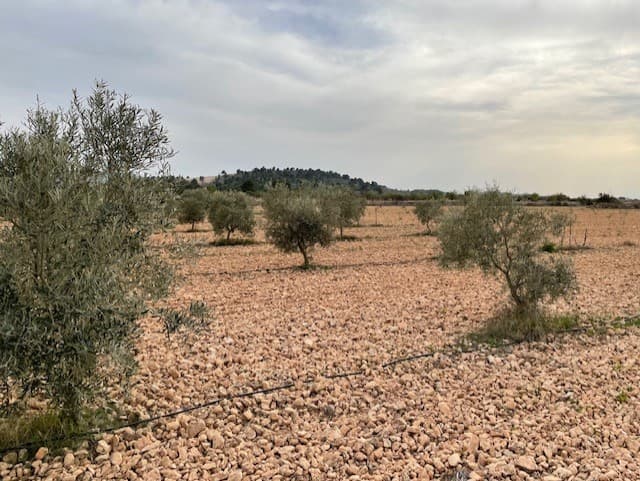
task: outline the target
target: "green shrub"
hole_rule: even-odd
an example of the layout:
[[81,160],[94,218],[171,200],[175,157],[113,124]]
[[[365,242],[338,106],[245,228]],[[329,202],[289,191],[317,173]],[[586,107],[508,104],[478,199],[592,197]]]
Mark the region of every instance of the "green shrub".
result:
[[523,312],[534,312],[541,301],[565,296],[569,294],[576,284],[573,268],[568,259],[558,256],[540,258],[540,249],[554,228],[550,216],[545,212],[527,209],[517,204],[510,193],[502,193],[496,186],[482,191],[474,191],[467,194],[464,209],[452,212],[441,222],[438,235],[442,249],[441,261],[445,265],[457,265],[461,267],[470,264],[475,264],[487,273],[498,274],[504,279],[516,310]]
[[39,105],[27,114],[26,129],[13,129],[0,137],[0,209],[8,225],[0,231],[0,380],[4,388],[3,400],[6,406],[33,394],[46,398],[52,410],[60,410],[61,417],[77,422],[83,404],[98,393],[107,376],[129,373],[133,363],[133,344],[137,326],[136,319],[145,312],[145,300],[165,294],[170,277],[168,269],[147,247],[146,241],[151,233],[164,223],[165,205],[172,195],[161,177],[149,178],[142,174],[164,168],[165,159],[172,155],[159,113],[142,110],[100,83],[86,100],[74,95],[69,111],[49,111]]
[[36,413],[27,413],[0,420],[0,450],[9,449],[16,446],[30,445],[28,451],[34,454],[39,447],[44,446],[50,449],[60,449],[64,447],[74,447],[80,444],[83,438],[77,435],[90,431],[108,428],[112,426],[117,422],[121,411],[109,406],[99,408],[89,409],[83,409],[77,421],[62,415],[60,411],[54,410],[46,410]]
[[426,228],[426,234],[431,235],[432,233],[432,224],[438,221],[442,214],[443,208],[443,202],[439,200],[429,200],[417,203],[414,209],[414,212],[421,224],[423,224]]
[[550,241],[545,241],[541,247],[541,251],[543,252],[550,253],[555,253],[559,250],[556,244]]
[[325,203],[324,210],[333,217],[332,222],[339,231],[340,239],[344,239],[343,228],[352,226],[358,222],[363,215],[366,207],[366,200],[348,187],[333,186],[324,189]]
[[630,389],[626,389],[628,390],[621,390],[615,397],[616,402],[620,403],[621,404],[625,404],[629,402],[630,398],[630,394],[629,393],[633,391]]
[[307,187],[293,190],[281,185],[266,192],[263,198],[263,205],[266,222],[265,232],[267,239],[284,252],[290,252],[299,251],[303,257],[303,268],[309,268],[311,260],[311,252],[316,245],[325,246],[329,245],[333,239],[332,233],[334,228],[335,213],[327,210],[326,198],[321,190]]
[[163,323],[163,330],[169,341],[171,335],[180,331],[196,333],[197,334],[207,330],[210,325],[210,316],[209,309],[205,303],[201,301],[192,301],[188,309],[179,310],[169,309],[159,309],[159,315]]
[[205,218],[210,199],[208,189],[196,189],[187,190],[183,193],[178,202],[177,213],[178,221],[181,223],[191,224],[191,232],[195,231],[195,224],[204,220]]
[[569,315],[561,315],[551,316],[539,311],[525,311],[509,308],[502,311],[488,321],[484,327],[470,336],[472,340],[491,345],[500,345],[505,341],[517,343],[542,340],[546,335],[562,333],[574,329],[580,325],[577,316]]
[[208,214],[208,218],[216,235],[220,235],[226,232],[226,240],[228,241],[233,233],[237,231],[249,236],[254,234],[255,222],[251,201],[248,195],[242,192],[230,191],[220,191],[212,194]]

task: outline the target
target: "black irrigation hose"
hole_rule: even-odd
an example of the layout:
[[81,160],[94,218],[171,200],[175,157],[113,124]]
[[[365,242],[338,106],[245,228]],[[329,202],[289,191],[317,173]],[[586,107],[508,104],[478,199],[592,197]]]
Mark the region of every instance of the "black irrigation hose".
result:
[[[114,432],[126,428],[134,428],[142,425],[146,425],[160,420],[175,417],[179,415],[206,408],[218,404],[223,401],[251,397],[261,394],[268,394],[279,391],[291,389],[295,387],[295,382],[289,382],[278,386],[240,393],[235,395],[229,395],[214,399],[210,401],[167,413],[149,417],[144,419],[120,425],[98,430],[93,430],[66,436],[58,436],[7,448],[0,449],[0,455],[10,452],[33,448],[49,444],[54,442],[89,438],[93,436]],[[391,360],[381,365],[383,369],[405,362],[409,362],[432,356],[438,352],[445,352],[443,351],[432,351],[428,352]],[[322,377],[329,380],[333,380],[365,375],[365,370],[347,372],[334,374],[321,374]],[[306,378],[303,383],[313,383],[317,379],[311,378]]]
[[31,442],[16,446],[0,449],[0,454],[4,454],[8,452],[32,448],[48,444],[54,442],[87,438],[96,435],[109,433],[127,428],[132,428],[151,423],[160,420],[173,417],[201,409],[216,405],[223,401],[251,397],[261,394],[269,394],[278,391],[286,390],[295,387],[295,383],[289,382],[278,386],[231,395],[225,396],[203,403],[160,415],[153,416],[140,420],[120,425],[98,430],[93,430],[66,436],[57,436],[38,441]]
[[[295,383],[289,382],[278,386],[231,395],[217,398],[207,402],[185,408],[167,413],[150,417],[136,421],[98,430],[92,430],[65,436],[58,436],[6,448],[0,449],[0,456],[9,452],[38,447],[56,442],[88,438],[96,435],[105,434],[128,428],[133,428],[176,416],[216,405],[223,401],[251,397],[262,394],[268,394],[279,391],[287,390],[295,387]],[[335,374],[323,374],[322,377],[331,380],[340,379],[364,375],[366,371],[361,370]],[[302,382],[309,383],[315,382],[314,378],[309,378]]]
[[361,370],[357,371],[349,372],[344,373],[334,374],[333,375],[325,374],[322,376],[326,379],[332,380],[335,379],[345,378],[363,375],[365,374],[365,371]]
[[[414,259],[397,260],[393,261],[370,262],[346,264],[324,265],[317,265],[318,268],[325,268],[331,270],[345,269],[357,267],[389,267],[415,264],[427,261],[431,261],[437,258],[433,256],[427,256]],[[201,274],[204,276],[211,277],[221,275],[226,275],[230,277],[256,273],[268,273],[286,271],[295,271],[300,270],[300,266],[288,266],[286,267],[261,267],[253,269],[233,271],[212,271]]]
[[[226,396],[214,399],[210,401],[160,415],[153,416],[136,421],[98,430],[92,430],[65,436],[57,436],[37,441],[30,442],[15,446],[0,449],[0,456],[9,452],[38,447],[60,441],[83,439],[102,434],[106,434],[127,428],[133,428],[176,416],[216,405],[223,401],[252,397],[262,394],[268,394],[279,391],[291,389],[295,387],[295,383],[289,382],[278,386],[231,395]],[[364,371],[349,372],[336,374],[325,374],[321,376],[327,379],[337,379],[363,375]],[[316,380],[312,378],[302,381],[305,383],[311,383]]]
[[409,356],[392,360],[386,363],[382,364],[382,368],[385,369],[396,365],[404,362],[408,362],[424,358],[433,356],[436,352],[429,352],[427,353],[423,353]]
[[[67,436],[59,436],[7,448],[0,449],[0,455],[13,451],[32,448],[60,441],[82,439],[97,435],[109,433],[127,428],[132,428],[151,423],[156,421],[173,417],[219,404],[223,401],[252,397],[262,394],[266,394],[295,388],[295,382],[288,382],[277,386],[225,396],[179,410],[108,428],[83,432]],[[394,359],[382,364],[380,368],[385,369],[403,363],[431,357],[438,353],[459,354],[475,351],[473,347],[464,348],[449,347],[449,349],[442,349]],[[333,380],[365,375],[365,370],[360,370],[334,374],[321,374],[324,379]],[[315,382],[315,378],[307,378],[301,382],[309,384]],[[504,346],[512,345],[516,343],[509,343]]]

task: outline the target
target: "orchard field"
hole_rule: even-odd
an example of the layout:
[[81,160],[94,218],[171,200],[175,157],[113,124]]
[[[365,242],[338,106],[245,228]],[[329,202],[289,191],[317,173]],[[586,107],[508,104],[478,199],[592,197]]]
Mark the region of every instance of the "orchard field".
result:
[[[286,386],[275,392],[227,400],[143,427],[110,433],[69,453],[17,465],[1,464],[0,475],[5,479],[80,479],[297,480],[524,479],[640,480],[640,327],[614,320],[640,314],[640,211],[576,208],[570,244],[582,246],[586,229],[586,248],[567,252],[574,262],[580,289],[569,299],[548,306],[551,312],[577,314],[583,328],[538,342],[499,347],[481,346],[459,352],[455,346],[464,335],[477,331],[508,299],[501,282],[476,270],[442,269],[438,263],[439,244],[435,237],[418,235],[422,229],[409,206],[368,207],[359,226],[345,230],[354,240],[337,242],[313,253],[315,270],[299,270],[300,255],[278,253],[258,231],[255,245],[216,247],[209,224],[201,223],[193,234],[185,224],[153,238],[154,245],[168,254],[176,262],[178,278],[171,296],[156,307],[185,308],[193,301],[204,301],[213,314],[209,331],[167,339],[157,316],[142,319],[143,334],[138,346],[139,367],[129,386],[112,385],[112,397],[125,399],[125,410],[144,418],[253,390]],[[429,355],[390,366],[385,363],[417,354]]]

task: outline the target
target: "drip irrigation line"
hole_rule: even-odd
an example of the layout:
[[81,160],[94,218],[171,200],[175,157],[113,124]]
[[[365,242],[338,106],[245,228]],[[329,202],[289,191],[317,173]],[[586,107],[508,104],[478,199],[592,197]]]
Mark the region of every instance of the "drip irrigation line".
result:
[[[330,270],[346,269],[358,267],[388,267],[417,264],[422,262],[435,260],[437,258],[433,256],[426,256],[413,259],[396,260],[392,261],[370,262],[346,264],[321,265],[314,266],[321,270],[325,269]],[[247,274],[280,272],[285,271],[295,271],[300,269],[300,266],[288,266],[286,267],[261,267],[253,269],[249,269],[234,271],[212,271],[201,274],[207,277],[213,277],[221,275],[232,276],[242,276]]]
[[286,390],[295,387],[295,383],[290,382],[273,387],[244,392],[237,394],[220,397],[206,402],[167,413],[161,414],[124,424],[107,428],[82,432],[69,435],[52,437],[42,440],[26,443],[16,446],[0,449],[0,454],[4,454],[8,452],[32,448],[60,441],[83,439],[102,434],[110,433],[127,428],[133,428],[152,423],[164,419],[175,417],[181,414],[184,414],[216,405],[224,401],[257,396],[261,394],[269,394],[274,392]]
[[[252,397],[262,394],[268,394],[279,391],[291,389],[295,387],[295,382],[288,382],[278,386],[245,392],[237,394],[220,397],[206,402],[167,413],[153,416],[132,422],[97,430],[91,430],[79,433],[51,437],[46,439],[22,444],[6,448],[0,449],[0,455],[10,452],[33,448],[61,441],[83,439],[102,434],[110,433],[128,428],[134,428],[152,423],[160,420],[174,417],[219,404],[223,401]],[[322,377],[330,380],[363,375],[364,371],[349,372],[334,374],[323,374]],[[301,382],[308,384],[315,382],[316,378],[307,378]]]
[[[0,455],[10,452],[33,448],[61,441],[84,439],[94,436],[110,433],[128,428],[134,428],[153,423],[160,420],[170,418],[219,404],[223,401],[252,397],[262,394],[266,394],[295,388],[295,382],[288,382],[278,386],[245,392],[233,395],[224,396],[199,404],[174,411],[111,427],[63,436],[57,436],[6,448],[0,449]],[[432,356],[440,351],[428,352],[391,360],[381,365],[383,369],[405,362],[409,362]],[[328,380],[335,380],[366,375],[365,370],[358,370],[334,374],[322,374],[321,377]],[[307,384],[315,382],[317,378],[306,378],[300,382]]]
[[385,369],[396,365],[401,363],[408,362],[424,358],[433,356],[437,352],[429,352],[427,353],[423,353],[409,356],[392,360],[382,364],[382,368]]
[[342,373],[330,375],[328,374],[324,374],[323,377],[330,380],[337,379],[352,377],[364,375],[366,371],[360,370],[358,371],[357,371]]
[[[52,437],[42,440],[25,443],[15,446],[0,449],[0,456],[9,452],[38,447],[61,441],[65,441],[89,438],[93,436],[110,433],[128,428],[134,428],[153,423],[160,420],[174,417],[219,404],[224,401],[253,397],[258,395],[293,389],[297,386],[293,380],[273,387],[243,392],[237,394],[224,396],[199,404],[187,407],[174,411],[115,426],[72,434]],[[380,365],[383,370],[400,364],[430,357],[440,353],[454,355],[474,351],[473,348],[462,349],[449,347],[442,349],[394,359]],[[334,374],[321,374],[320,377],[329,380],[335,380],[366,375],[365,369]],[[306,384],[316,382],[317,378],[308,378],[298,381]]]

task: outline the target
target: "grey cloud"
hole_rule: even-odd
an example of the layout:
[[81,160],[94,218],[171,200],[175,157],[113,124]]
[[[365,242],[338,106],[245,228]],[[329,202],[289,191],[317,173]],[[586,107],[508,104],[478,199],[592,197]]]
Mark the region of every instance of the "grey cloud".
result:
[[358,0],[351,0],[347,2],[340,0],[330,0],[322,2],[303,0],[271,1],[258,0],[251,0],[242,2],[228,2],[229,7],[240,14],[252,19],[262,28],[268,32],[280,32],[285,31],[322,44],[331,47],[355,49],[370,49],[379,47],[390,40],[384,31],[376,28],[367,21],[367,14],[369,10],[365,2]]
[[[118,90],[132,93],[135,101],[163,112],[178,152],[173,169],[186,175],[203,175],[262,165],[317,167],[342,171],[400,187],[466,188],[495,178],[508,187],[544,192],[572,189],[570,193],[595,193],[602,178],[619,194],[640,196],[628,179],[637,173],[640,140],[638,134],[640,54],[640,3],[621,1],[398,0],[394,1],[228,0],[136,0],[51,2],[43,0],[8,1],[0,4],[0,65],[0,120],[16,124],[38,95],[50,106],[67,103],[73,86],[85,93],[94,79],[103,78]],[[567,180],[570,169],[578,169],[585,175]],[[609,169],[611,161],[627,169]]]

